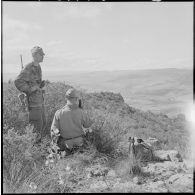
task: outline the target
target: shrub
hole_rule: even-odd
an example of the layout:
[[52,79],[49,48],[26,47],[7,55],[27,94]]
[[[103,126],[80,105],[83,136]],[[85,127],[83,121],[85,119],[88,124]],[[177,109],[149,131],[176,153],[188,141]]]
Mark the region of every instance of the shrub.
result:
[[19,92],[18,91],[15,87],[12,81],[9,83],[4,83],[3,86],[3,120],[4,131],[5,133],[6,129],[14,128],[17,132],[17,130],[23,133],[23,128],[26,124],[27,126],[27,121],[26,121],[21,118],[18,117],[23,114],[22,113],[22,112],[19,99],[18,96]]
[[14,192],[19,188],[20,188],[26,178],[32,173],[34,169],[41,165],[44,158],[47,154],[47,151],[48,141],[46,140],[39,146],[34,145],[34,142],[36,135],[33,131],[33,127],[31,126],[27,126],[25,130],[24,134],[20,135],[15,132],[13,128],[8,130],[7,134],[4,134],[3,139],[3,173],[4,185],[13,192]]
[[122,137],[124,129],[124,125],[125,124],[121,123],[121,119],[116,116],[118,115],[112,115],[108,113],[105,114],[104,112],[97,110],[96,110],[92,112],[92,118],[94,122],[92,126],[93,132],[93,140],[91,140],[91,143],[96,147],[99,152],[110,154],[113,151],[118,148],[118,145]]

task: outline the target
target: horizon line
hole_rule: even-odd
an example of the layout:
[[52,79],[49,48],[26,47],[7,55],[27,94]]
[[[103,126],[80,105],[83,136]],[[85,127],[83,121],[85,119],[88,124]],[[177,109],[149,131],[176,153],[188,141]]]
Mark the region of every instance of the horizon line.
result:
[[[121,69],[105,70],[107,69],[103,70],[64,70],[68,73],[83,73],[98,72],[110,72],[117,71],[115,72],[120,71],[139,71],[154,70],[161,70],[170,69],[185,70],[192,70],[195,68],[193,67],[184,67],[180,68],[176,67],[178,68],[174,67],[168,67],[164,68],[151,68],[135,69]],[[55,73],[59,73],[63,70],[56,71],[52,70],[46,71],[48,70],[43,71],[47,73],[52,73],[57,72]],[[2,72],[4,71],[0,72],[3,74],[1,75],[8,74],[13,74],[16,72]]]

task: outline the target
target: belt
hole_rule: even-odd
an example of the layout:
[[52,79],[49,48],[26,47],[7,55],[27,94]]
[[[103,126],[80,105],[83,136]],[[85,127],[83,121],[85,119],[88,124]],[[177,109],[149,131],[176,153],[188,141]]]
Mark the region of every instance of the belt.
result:
[[78,136],[70,138],[64,138],[62,137],[64,140],[65,141],[73,139],[80,137],[82,137],[82,135],[81,135],[79,136]]

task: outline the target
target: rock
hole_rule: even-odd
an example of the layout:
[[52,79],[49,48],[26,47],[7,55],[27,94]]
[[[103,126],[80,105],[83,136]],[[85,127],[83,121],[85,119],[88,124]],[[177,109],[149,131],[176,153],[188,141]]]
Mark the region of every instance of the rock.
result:
[[181,156],[178,151],[174,150],[157,150],[153,152],[155,157],[159,160],[166,161],[171,161],[182,162],[183,160]]
[[168,190],[164,184],[155,182],[155,183],[148,186],[146,187],[148,187],[148,191],[153,192],[151,193],[156,192],[162,192],[167,193],[168,191]]
[[141,179],[138,177],[134,177],[133,180],[134,183],[138,185],[142,184]]
[[151,181],[156,182],[160,179],[159,178],[155,178]]
[[168,153],[163,150],[155,150],[153,153],[156,159],[158,159],[160,161],[171,161],[170,156],[167,154]]
[[104,176],[108,173],[108,169],[103,167],[92,167],[90,170],[90,177],[97,177]]
[[185,168],[187,170],[191,173],[193,173],[194,168],[194,164],[192,160],[190,160],[184,159],[183,162],[184,163],[183,168]]
[[137,185],[131,182],[126,182],[124,183],[115,183],[117,184],[113,185],[112,190],[114,192],[125,192],[123,193],[130,192],[134,192],[136,189]]
[[183,162],[183,160],[179,152],[175,150],[168,150],[168,153],[170,157],[171,161],[182,162]]
[[164,193],[168,192],[168,190],[166,186],[164,181],[160,180],[158,181],[152,182],[154,181],[145,184],[142,186],[143,190],[143,192],[164,192]]
[[180,173],[173,175],[168,179],[166,183],[167,183],[167,187],[168,186],[170,191],[173,192],[193,192],[193,174],[189,174]]
[[97,181],[97,182],[90,185],[90,190],[93,192],[100,192],[106,190],[108,187],[104,181]]
[[162,181],[158,181],[157,180],[156,185],[161,186],[165,185],[166,184]]
[[157,149],[161,149],[160,142],[159,140],[155,138],[149,137],[148,139],[144,141],[145,143],[152,147],[153,151],[155,149],[156,150]]
[[116,172],[114,170],[110,170],[107,175],[109,177],[116,177]]
[[145,167],[142,167],[143,172],[150,173],[150,175],[154,177],[153,179],[154,183],[156,181],[162,180],[165,180],[172,176],[173,174],[182,173],[186,173],[186,169],[182,166],[184,166],[184,164],[183,162],[165,161],[164,162],[150,163]]

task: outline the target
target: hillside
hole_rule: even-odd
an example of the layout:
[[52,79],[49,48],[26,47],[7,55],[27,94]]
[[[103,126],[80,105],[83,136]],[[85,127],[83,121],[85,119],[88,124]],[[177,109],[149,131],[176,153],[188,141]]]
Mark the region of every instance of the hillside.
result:
[[[134,192],[141,189],[146,192],[147,182],[152,182],[153,176],[141,176],[144,182],[142,188],[137,185],[130,189],[127,183],[133,178],[128,172],[128,160],[127,156],[128,152],[128,136],[136,136],[145,139],[152,137],[160,140],[160,148],[166,150],[178,150],[183,158],[188,159],[191,154],[191,149],[189,144],[190,138],[187,124],[184,115],[180,114],[172,118],[164,114],[156,114],[149,111],[143,111],[127,104],[121,93],[105,92],[91,92],[87,93],[80,89],[79,91],[83,106],[94,122],[92,126],[93,133],[93,137],[87,138],[89,144],[87,150],[82,154],[77,154],[63,159],[57,160],[48,167],[45,163],[48,154],[50,126],[55,112],[64,105],[66,101],[64,95],[67,89],[72,87],[61,82],[48,82],[45,88],[46,92],[45,97],[45,105],[47,116],[47,127],[45,132],[46,138],[40,147],[33,144],[33,137],[32,128],[26,127],[27,123],[25,118],[21,117],[21,112],[17,96],[18,92],[12,82],[3,84],[3,145],[4,149],[3,156],[3,168],[4,190],[7,192],[16,192],[20,193],[29,192],[58,192],[87,192],[90,184],[93,190],[97,188],[96,183],[100,184],[105,187],[104,181],[105,177],[92,178],[86,174],[92,170],[102,170],[106,167],[112,168],[117,173],[112,175],[115,187],[110,191],[124,191],[118,188],[122,185],[127,185],[127,191]],[[69,165],[74,172],[67,173],[66,170]],[[32,183],[37,187],[32,187]],[[169,176],[173,175],[172,171]],[[118,174],[116,170],[120,170]]]
[[[89,92],[93,92],[108,91],[117,93],[121,93],[124,98],[126,103],[136,108],[146,111],[151,110],[152,112],[159,113],[161,112],[167,114],[171,117],[176,115],[180,113],[185,113],[186,107],[187,104],[192,101],[193,95],[193,71],[189,69],[179,69],[169,68],[171,69],[137,70],[113,71],[100,71],[85,73],[73,73],[69,74],[65,72],[63,73],[56,72],[48,73],[47,71],[43,73],[44,78],[53,81],[64,81],[68,84],[72,85],[77,86]],[[15,79],[16,75],[10,74],[4,74],[4,78],[5,82],[9,78]]]
[[119,93],[124,97],[126,103],[130,105],[145,111],[150,110],[156,113],[162,112],[170,116],[174,116],[180,113],[184,113],[186,108],[186,104],[192,101],[193,91],[193,71],[185,69],[173,69],[169,69],[149,70],[138,70],[116,71],[103,71],[87,73],[81,73],[69,75],[63,74],[57,74],[50,75],[46,73],[45,76],[55,81],[58,80],[64,81],[75,86],[75,85],[92,92],[105,91],[110,91],[114,92]]

